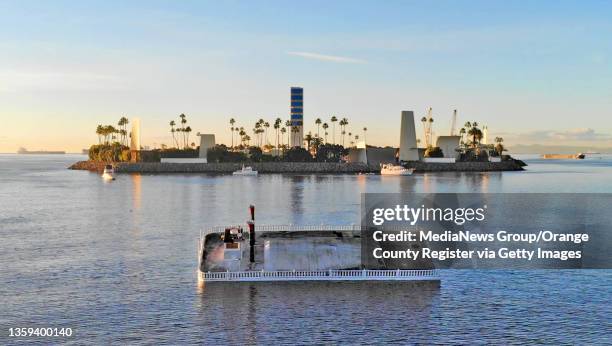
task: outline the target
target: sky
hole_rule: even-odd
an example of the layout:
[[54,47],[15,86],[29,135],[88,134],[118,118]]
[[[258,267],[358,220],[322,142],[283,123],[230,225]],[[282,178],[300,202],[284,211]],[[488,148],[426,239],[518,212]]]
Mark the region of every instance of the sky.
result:
[[215,133],[218,142],[230,143],[229,117],[236,118],[237,124],[251,130],[256,119],[289,118],[289,87],[303,86],[306,131],[316,132],[315,119],[320,117],[327,122],[332,115],[349,120],[348,131],[361,134],[366,126],[368,145],[398,145],[400,111],[413,110],[418,120],[432,106],[436,136],[450,133],[452,110],[458,109],[458,124],[474,120],[489,127],[489,136],[502,136],[507,144],[554,144],[612,146],[612,5],[611,1],[248,1],[0,1],[0,152],[15,152],[18,148],[79,151],[98,141],[94,131],[98,124],[115,124],[121,116],[141,119],[143,145],[155,146],[172,143],[168,123],[184,112],[194,133]]

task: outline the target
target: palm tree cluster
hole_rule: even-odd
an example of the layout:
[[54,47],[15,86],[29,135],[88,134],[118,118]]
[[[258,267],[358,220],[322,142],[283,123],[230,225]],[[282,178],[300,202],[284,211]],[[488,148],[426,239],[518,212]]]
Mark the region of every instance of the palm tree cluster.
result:
[[[170,129],[175,147],[181,149],[186,149],[190,147],[189,142],[189,137],[192,130],[190,126],[186,126],[187,122],[186,115],[182,113],[179,116],[180,127],[177,127],[176,121],[172,120],[169,123]],[[192,147],[196,144],[192,143]]]
[[[255,122],[252,132],[255,141],[254,145],[268,151],[275,148],[279,150],[284,149],[289,149],[290,141],[291,136],[295,136],[299,135],[299,128],[292,126],[292,121],[288,120],[284,121],[280,118],[276,118],[273,122],[268,122],[262,118]],[[331,126],[320,118],[316,118],[314,123],[316,127],[316,133],[309,131],[302,140],[306,143],[307,148],[315,155],[316,149],[319,145],[328,144],[329,128]],[[230,149],[237,149],[242,150],[249,146],[251,138],[243,126],[238,126],[235,118],[231,117],[229,121],[230,126],[231,142]],[[346,141],[346,135],[349,136],[349,144],[354,146],[353,133],[348,130],[349,120],[345,117],[340,119],[336,116],[331,116],[329,121],[332,126],[332,130],[331,135],[334,145],[336,145],[336,135],[335,126],[337,121],[340,127],[341,143],[344,148]],[[274,131],[272,141],[270,140],[268,131],[271,126]],[[359,135],[355,135],[355,142],[359,139]],[[367,130],[364,126],[364,139]]]
[[129,122],[128,118],[122,116],[117,123],[118,129],[112,125],[97,125],[96,129],[96,133],[98,136],[98,144],[103,144],[107,145],[116,142],[127,147],[128,143],[128,137],[127,126]]
[[124,117],[121,117],[118,123],[119,129],[119,133],[121,137],[121,139],[120,143],[125,146],[129,145],[128,144],[128,137],[127,126],[129,122],[128,118]]
[[[461,128],[459,132],[461,136],[461,143],[466,145],[470,145],[474,148],[476,148],[482,138],[483,134],[482,130],[477,126],[479,126],[477,122],[469,122],[469,121],[465,123],[463,128]],[[467,135],[465,139],[464,141],[464,135]]]

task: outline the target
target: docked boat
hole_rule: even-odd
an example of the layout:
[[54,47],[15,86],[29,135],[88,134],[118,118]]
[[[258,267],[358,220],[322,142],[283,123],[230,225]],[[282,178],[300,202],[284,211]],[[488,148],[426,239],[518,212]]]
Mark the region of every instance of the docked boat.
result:
[[233,175],[238,176],[255,176],[259,173],[255,170],[253,170],[251,166],[246,166],[246,167],[243,165],[241,170],[240,170],[233,172]]
[[103,171],[102,178],[105,180],[115,180],[114,175],[114,173],[113,166],[109,164],[107,165],[105,165],[105,167]]
[[361,241],[361,228],[357,226],[327,226],[323,225],[309,226],[273,225],[255,226],[255,208],[250,206],[251,220],[243,225],[214,227],[201,232],[198,244],[198,262],[197,275],[199,283],[230,282],[311,281],[403,281],[426,282],[439,286],[440,278],[436,269],[388,268],[384,265],[368,268],[362,264]]
[[412,175],[414,171],[414,168],[406,168],[400,165],[386,164],[382,164],[381,167],[381,175],[398,175],[402,176],[407,175]]

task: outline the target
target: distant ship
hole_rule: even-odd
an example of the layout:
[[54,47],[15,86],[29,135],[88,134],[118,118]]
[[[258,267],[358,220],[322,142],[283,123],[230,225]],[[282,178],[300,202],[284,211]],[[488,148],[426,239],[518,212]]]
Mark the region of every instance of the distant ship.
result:
[[65,151],[29,151],[26,149],[22,147],[17,151],[17,154],[65,154]]

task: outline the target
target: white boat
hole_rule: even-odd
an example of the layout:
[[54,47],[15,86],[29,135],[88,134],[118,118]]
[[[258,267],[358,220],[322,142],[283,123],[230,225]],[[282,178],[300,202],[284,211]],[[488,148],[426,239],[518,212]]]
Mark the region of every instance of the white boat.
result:
[[114,172],[113,167],[112,165],[106,165],[103,172],[102,177],[105,180],[115,180],[114,175],[113,177]]
[[246,166],[246,167],[243,165],[241,170],[240,170],[233,172],[233,175],[242,176],[255,176],[259,173],[255,170],[253,170],[251,166]]
[[385,164],[381,165],[381,175],[412,175],[414,171],[414,168],[406,168],[402,166],[398,165],[388,164]]

